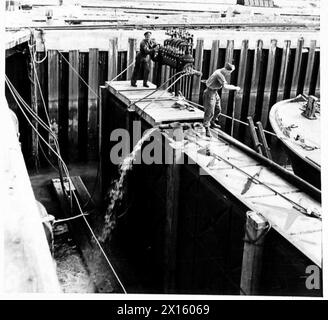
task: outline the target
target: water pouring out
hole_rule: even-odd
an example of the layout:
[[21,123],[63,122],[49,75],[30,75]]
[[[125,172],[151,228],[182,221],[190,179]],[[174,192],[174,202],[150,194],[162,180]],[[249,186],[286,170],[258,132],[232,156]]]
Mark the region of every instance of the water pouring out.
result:
[[142,146],[158,128],[153,128],[146,131],[142,137],[135,146],[132,151],[122,162],[119,167],[119,173],[120,175],[118,179],[114,180],[108,194],[109,204],[106,210],[105,217],[105,223],[103,229],[99,238],[99,241],[105,242],[110,236],[116,225],[117,221],[117,210],[123,198],[124,194],[124,183],[127,176],[128,171],[132,169],[134,161],[135,161],[137,156],[140,151]]

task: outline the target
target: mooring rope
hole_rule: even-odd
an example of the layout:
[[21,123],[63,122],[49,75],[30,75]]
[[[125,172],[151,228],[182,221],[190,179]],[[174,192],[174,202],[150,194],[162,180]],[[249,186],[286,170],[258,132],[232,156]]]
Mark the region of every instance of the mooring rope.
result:
[[80,79],[88,88],[99,100],[100,97],[98,95],[90,86],[83,78],[79,73],[65,57],[58,49],[57,51],[68,65],[69,65],[72,70]]
[[38,117],[31,108],[22,98],[17,91],[10,81],[6,75],[6,79],[5,80],[10,91],[15,101],[22,112],[24,116],[33,129],[39,136],[48,147],[58,158],[62,163],[67,168],[65,163],[61,156],[54,150],[51,146],[42,136],[38,131],[22,108],[23,105],[25,108],[36,121],[46,130],[52,135],[54,139],[56,138],[55,134],[52,131],[43,121],[43,120]]
[[[22,104],[27,111],[31,114],[33,118],[37,120],[50,134],[55,135],[50,128],[46,126],[42,119],[38,119],[38,116],[35,115],[34,112],[21,97],[15,88],[10,81],[6,75],[6,82],[9,89],[17,105],[23,114],[29,124],[33,130],[37,133],[40,138],[55,155],[59,159],[62,164],[66,174],[69,182],[68,185],[70,186],[70,181],[71,181],[68,169],[66,164],[62,158],[42,136],[38,131],[29,118],[23,109]],[[85,219],[85,214],[82,209],[78,199],[75,194],[70,188],[70,192],[74,197],[78,206],[80,212],[79,216],[83,217],[87,226],[100,249],[113,273],[114,274],[124,293],[128,293],[127,292],[116,272],[109,260],[107,256],[93,231],[86,218]],[[70,218],[73,219],[78,218],[75,216]],[[16,98],[15,92],[19,95]],[[71,200],[73,198],[70,196]]]
[[[41,38],[41,42],[43,43],[45,55],[41,60],[37,60],[36,57],[36,49],[33,53],[33,55],[31,55],[33,62],[40,64],[44,62],[47,58],[48,57],[48,53],[46,49],[45,40],[43,35],[43,31],[44,30],[40,29]],[[34,37],[34,34],[32,28],[28,27],[29,31],[30,29],[31,37]],[[33,45],[29,45],[29,47],[34,47],[37,45],[35,44]]]
[[[34,111],[24,100],[20,95],[7,76],[5,76],[5,80],[8,87],[17,105],[32,128],[37,134],[40,138],[47,146],[56,156],[59,160],[63,167],[66,176],[69,180],[69,174],[68,169],[66,164],[62,158],[60,152],[59,144],[56,136],[49,126],[48,127],[45,123]],[[56,150],[56,152],[52,147],[42,136],[37,129],[30,120],[24,111],[23,106],[35,120],[53,137]],[[69,184],[70,199],[71,201],[71,189]],[[60,176],[62,182],[62,175],[61,177]]]

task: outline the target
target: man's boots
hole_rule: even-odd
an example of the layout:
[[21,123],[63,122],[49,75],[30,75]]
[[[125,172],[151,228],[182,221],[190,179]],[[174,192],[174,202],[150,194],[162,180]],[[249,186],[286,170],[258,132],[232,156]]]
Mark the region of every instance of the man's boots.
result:
[[210,128],[209,127],[205,127],[205,133],[206,137],[207,137],[211,138],[212,136],[211,131],[210,133]]
[[216,122],[211,122],[210,127],[214,129],[221,129],[221,126],[215,123]]

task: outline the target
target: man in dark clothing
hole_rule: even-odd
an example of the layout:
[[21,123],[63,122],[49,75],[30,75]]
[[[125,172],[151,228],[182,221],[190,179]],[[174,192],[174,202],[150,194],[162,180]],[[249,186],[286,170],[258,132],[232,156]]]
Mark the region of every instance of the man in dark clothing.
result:
[[136,60],[134,69],[131,80],[131,84],[133,87],[137,87],[136,83],[139,75],[142,75],[143,81],[143,86],[145,87],[149,87],[147,83],[150,70],[150,55],[154,53],[157,45],[155,42],[150,39],[152,32],[148,31],[144,33],[145,39],[141,41],[140,46],[140,50],[136,57]]

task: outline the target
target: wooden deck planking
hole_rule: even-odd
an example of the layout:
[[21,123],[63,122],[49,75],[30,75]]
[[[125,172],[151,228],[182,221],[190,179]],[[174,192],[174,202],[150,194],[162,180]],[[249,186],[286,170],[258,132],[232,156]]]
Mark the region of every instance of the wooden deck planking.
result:
[[[174,95],[172,93],[165,91],[161,90],[156,92],[152,89],[147,89],[149,90],[134,90],[121,92],[119,91],[117,92],[117,96],[121,101],[127,105],[129,105],[132,103],[140,100],[149,102],[155,99],[162,100],[174,99]],[[143,97],[153,92],[149,97],[145,98]]]
[[[313,243],[307,243],[307,233],[303,238],[303,232],[309,230],[316,230],[321,229],[321,221],[317,219],[308,217],[298,211],[286,200],[272,192],[265,187],[257,184],[251,186],[246,194],[248,196],[242,196],[241,193],[247,181],[247,177],[236,169],[216,170],[207,166],[211,159],[210,156],[200,157],[196,150],[185,146],[184,152],[196,162],[203,171],[203,174],[209,174],[220,184],[235,195],[252,210],[260,212],[269,220],[273,228],[316,264],[321,267],[321,240],[316,239]],[[298,197],[305,199],[312,205],[316,206],[320,209],[321,205],[303,192],[297,192],[297,189],[293,188],[294,192],[290,192],[288,185],[284,180],[270,170],[264,168],[267,172],[266,181],[274,185],[274,188],[280,190],[277,182],[281,180],[281,186],[286,187],[285,191],[282,189],[286,194],[289,189],[287,196],[292,200]],[[296,220],[297,222],[293,228],[293,232],[298,234],[298,236],[291,236],[290,227]],[[252,166],[247,168],[247,172],[252,173],[249,170],[259,169],[259,166]],[[260,174],[260,181],[262,179]],[[232,149],[236,148],[231,146]]]
[[[303,253],[318,266],[322,268],[322,233],[321,231],[322,225],[321,221],[315,218],[308,217],[294,209],[291,203],[277,196],[271,196],[273,197],[251,199],[251,205],[264,215],[270,222],[273,228],[274,228],[284,237]],[[298,199],[309,198],[303,193],[297,194]],[[294,195],[288,195],[289,199]],[[315,203],[317,207],[319,203]]]
[[140,102],[136,103],[135,108],[136,112],[144,118],[150,125],[154,125],[159,124],[164,122],[187,121],[202,121],[204,113],[200,110],[195,108],[195,112],[191,112],[187,110],[180,110],[176,108],[172,108],[173,100],[169,101],[165,100],[163,101],[159,100],[155,102]]
[[146,88],[142,86],[142,82],[143,81],[139,80],[137,82],[137,87],[133,87],[130,85],[130,81],[111,81],[113,82],[108,81],[107,80],[106,85],[112,93],[122,91],[134,91],[138,90],[145,92],[151,90],[156,89],[156,85],[152,84],[153,83],[148,82],[149,88]]

